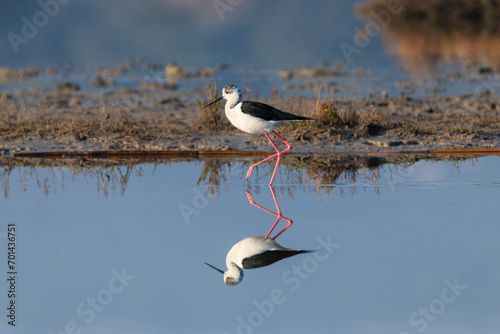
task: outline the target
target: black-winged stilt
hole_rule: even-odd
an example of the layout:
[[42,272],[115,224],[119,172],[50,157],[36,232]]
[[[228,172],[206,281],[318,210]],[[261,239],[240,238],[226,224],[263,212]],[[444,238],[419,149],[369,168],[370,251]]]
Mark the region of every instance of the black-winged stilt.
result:
[[[235,285],[241,282],[243,278],[243,269],[252,269],[267,266],[281,260],[298,254],[307,253],[313,251],[286,248],[278,244],[275,239],[279,236],[293,224],[292,220],[282,215],[282,214],[273,189],[270,185],[271,192],[277,209],[277,214],[271,211],[254,202],[250,192],[246,192],[249,203],[277,217],[278,218],[265,237],[260,236],[247,238],[240,241],[233,246],[228,253],[226,259],[226,265],[229,270],[224,271],[213,266],[205,262],[206,264],[219,272],[224,274],[224,282],[228,285]],[[269,236],[275,228],[281,219],[285,219],[288,223],[281,231],[271,238]]]
[[263,267],[284,259],[298,254],[312,252],[305,250],[284,248],[280,245],[272,238],[258,236],[244,239],[235,244],[230,250],[227,255],[226,260],[227,271],[221,270],[205,262],[206,264],[224,275],[224,282],[228,285],[235,285],[241,282],[243,278],[243,269],[251,269]]
[[[272,144],[277,153],[272,155],[261,161],[251,166],[247,172],[246,179],[250,176],[254,168],[264,162],[272,158],[277,156],[277,161],[270,182],[272,185],[282,154],[291,150],[293,146],[273,130],[285,121],[302,120],[312,120],[311,118],[300,116],[285,112],[263,103],[251,101],[241,101],[241,90],[234,85],[226,85],[222,90],[222,96],[203,107],[205,108],[223,99],[227,101],[225,107],[225,113],[230,122],[237,128],[242,131],[252,134],[264,134]],[[281,152],[268,134],[272,133],[277,137],[288,147]]]

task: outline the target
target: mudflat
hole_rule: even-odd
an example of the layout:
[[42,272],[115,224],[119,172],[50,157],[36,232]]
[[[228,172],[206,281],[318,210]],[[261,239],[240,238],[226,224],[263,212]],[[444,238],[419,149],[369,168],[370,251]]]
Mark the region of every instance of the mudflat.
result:
[[[101,150],[251,150],[265,151],[272,149],[264,136],[248,135],[232,127],[224,117],[224,102],[205,112],[197,102],[185,102],[199,95],[201,104],[209,100],[202,88],[184,91],[178,91],[165,86],[84,91],[66,82],[53,89],[32,87],[0,93],[0,152],[5,153],[21,151]],[[500,147],[500,97],[487,93],[461,96],[433,97],[411,97],[385,98],[380,96],[369,99],[354,98],[341,100],[298,97],[259,99],[280,109],[301,115],[315,117],[316,121],[297,122],[283,126],[277,130],[294,144],[294,151],[305,152],[319,152],[363,150],[463,148],[487,148]]]

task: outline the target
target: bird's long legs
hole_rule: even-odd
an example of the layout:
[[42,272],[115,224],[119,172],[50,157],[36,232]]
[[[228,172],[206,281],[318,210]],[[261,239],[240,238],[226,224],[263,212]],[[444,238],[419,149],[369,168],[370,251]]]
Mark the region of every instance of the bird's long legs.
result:
[[275,228],[280,220],[283,219],[289,223],[279,232],[271,239],[275,239],[280,235],[293,224],[292,220],[282,215],[279,205],[277,201],[273,187],[270,185],[271,192],[277,209],[277,213],[275,213],[269,210],[254,202],[254,201],[249,191],[246,191],[247,197],[250,203],[251,204],[277,217],[277,219],[265,237],[266,238],[270,237],[269,236]]
[[280,139],[287,147],[287,148],[282,151],[280,151],[276,145],[267,133],[265,133],[266,136],[271,143],[274,148],[274,149],[278,152],[274,154],[255,164],[251,166],[248,170],[246,176],[246,180],[250,176],[254,168],[259,165],[277,156],[278,157],[269,185],[272,185],[282,154],[287,152],[291,150],[292,149],[292,145],[279,135],[273,130],[272,133]]

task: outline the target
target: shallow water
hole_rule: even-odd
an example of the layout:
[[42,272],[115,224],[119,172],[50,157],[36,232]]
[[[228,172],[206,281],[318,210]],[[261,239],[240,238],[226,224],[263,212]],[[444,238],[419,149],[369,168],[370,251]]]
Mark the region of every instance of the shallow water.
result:
[[[0,240],[3,279],[0,284],[3,315],[0,325],[2,333],[153,333],[201,332],[220,333],[287,332],[395,333],[496,332],[500,326],[499,308],[500,247],[498,243],[500,184],[498,156],[450,161],[415,160],[403,163],[365,164],[356,169],[346,162],[346,170],[318,169],[317,165],[286,165],[287,156],[273,188],[283,215],[293,220],[294,224],[275,240],[287,248],[318,249],[315,253],[298,255],[260,269],[244,270],[244,280],[237,286],[226,286],[220,274],[206,266],[204,261],[225,269],[225,257],[232,245],[245,237],[265,235],[275,220],[274,216],[250,204],[245,193],[249,191],[257,204],[276,212],[271,190],[268,186],[270,164],[263,167],[245,183],[243,176],[249,162],[231,160],[149,161],[78,168],[73,166],[45,167],[1,166],[1,184],[4,197],[1,203]],[[7,297],[9,272],[7,243],[9,223],[15,227],[15,298]],[[12,298],[16,304],[16,327],[8,326],[7,308]],[[283,220],[275,231],[285,226]]]

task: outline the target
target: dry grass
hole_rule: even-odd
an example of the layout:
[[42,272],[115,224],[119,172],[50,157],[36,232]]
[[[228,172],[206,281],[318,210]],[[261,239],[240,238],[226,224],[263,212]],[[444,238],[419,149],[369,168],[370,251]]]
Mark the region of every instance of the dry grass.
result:
[[[229,123],[226,119],[221,110],[221,106],[224,103],[218,102],[206,108],[205,107],[206,104],[201,103],[197,98],[198,107],[199,106],[202,112],[202,120],[201,127],[205,129],[214,131],[218,131],[229,128]],[[219,97],[219,91],[215,82],[206,86],[205,90],[206,92],[207,104],[215,100]]]
[[101,108],[86,108],[78,114],[72,112],[71,108],[60,108],[46,98],[40,105],[35,106],[31,112],[25,102],[19,105],[8,102],[5,94],[0,97],[0,137],[21,138],[28,136],[37,136],[41,138],[69,136],[73,136],[78,140],[84,140],[93,137],[107,136],[111,134],[122,136],[143,138],[147,136],[149,129],[130,115],[125,107],[110,107],[105,99]]
[[[225,149],[234,147],[221,131],[236,132],[221,110],[223,103],[201,110],[202,104],[182,102],[155,104],[147,107],[144,103],[128,104],[119,100],[126,100],[127,95],[107,95],[109,99],[93,99],[97,102],[92,106],[70,106],[64,102],[76,98],[85,99],[83,92],[72,93],[64,98],[44,91],[44,95],[34,98],[24,98],[24,93],[0,93],[0,153],[25,149],[45,150],[66,147],[73,149]],[[269,99],[261,100],[284,111],[313,118],[317,121],[290,122],[279,131],[286,131],[293,140],[309,142],[314,145],[329,145],[334,142],[345,143],[363,143],[362,137],[383,136],[398,139],[419,137],[424,144],[428,138],[438,139],[444,144],[455,140],[459,143],[468,143],[489,145],[496,142],[498,137],[499,98],[495,96],[469,97],[422,99],[375,97],[368,100],[354,98],[336,100],[328,96],[313,98],[291,96],[284,98],[282,93],[273,87]],[[248,140],[239,144],[240,149],[254,148],[261,144],[259,140],[249,136]],[[207,102],[217,98],[217,86],[206,86]]]
[[364,131],[368,127],[372,126],[376,124],[380,127],[381,119],[378,106],[382,104],[378,102],[379,97],[378,93],[373,101],[359,100],[354,97],[354,91],[351,92],[352,96],[350,100],[340,99],[336,101],[328,96],[322,99],[319,93],[315,108],[309,116],[318,120],[316,126],[325,128],[332,127],[348,129],[360,129]]
[[336,103],[332,100],[328,99],[324,100],[320,100],[319,97],[316,104],[316,109],[311,117],[317,119],[320,126],[325,127],[346,127],[351,128],[356,127],[359,123],[360,118],[357,111],[352,103]]
[[[164,134],[180,130],[173,130],[173,117],[155,107],[149,112],[145,112],[143,107],[138,117],[134,112],[134,108],[104,99],[100,107],[70,107],[57,105],[57,99],[45,97],[38,105],[28,105],[24,102],[14,104],[4,93],[0,98],[0,137],[7,138],[55,138],[69,136],[81,142],[91,138],[125,138],[132,143],[156,138]],[[297,131],[298,134],[323,130],[330,128],[365,132],[372,134],[381,123],[376,100],[373,104],[355,98],[335,100],[329,97],[323,97],[319,94],[317,99],[301,98],[293,95],[283,99],[283,93],[272,87],[269,98],[262,101],[288,112],[317,119],[311,122],[290,122],[284,131]],[[197,104],[201,112],[198,120],[193,113],[192,120],[181,126],[186,131],[202,130],[206,132],[217,132],[233,129],[222,110],[223,102],[215,104],[207,108],[198,99]],[[205,86],[205,94],[207,101],[214,101],[218,96],[218,87],[214,84]],[[183,119],[182,111],[176,119]],[[195,107],[192,105],[186,109]]]

